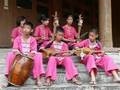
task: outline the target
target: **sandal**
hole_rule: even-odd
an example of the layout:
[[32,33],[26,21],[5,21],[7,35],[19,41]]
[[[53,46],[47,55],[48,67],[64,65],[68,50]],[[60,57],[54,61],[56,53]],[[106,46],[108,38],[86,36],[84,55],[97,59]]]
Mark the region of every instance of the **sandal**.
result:
[[120,79],[116,79],[112,81],[116,82],[114,83],[120,83]]
[[51,80],[49,81],[45,81],[47,82],[43,85],[47,86],[51,86],[53,83]]
[[3,85],[0,85],[0,90],[4,90],[2,89],[6,86]]
[[96,81],[90,81],[89,83],[92,85],[96,85]]
[[73,83],[76,85],[81,85],[82,83],[78,80],[72,80],[72,84]]
[[38,80],[37,79],[36,84],[39,88],[40,87],[42,86],[42,82]]

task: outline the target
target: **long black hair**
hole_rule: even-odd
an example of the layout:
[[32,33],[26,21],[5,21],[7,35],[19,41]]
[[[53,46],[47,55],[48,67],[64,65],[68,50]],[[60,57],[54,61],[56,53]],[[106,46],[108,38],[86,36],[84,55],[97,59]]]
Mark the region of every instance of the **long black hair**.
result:
[[26,20],[27,22],[27,18],[24,16],[19,16],[18,18],[17,16],[16,25],[16,26],[20,26],[21,22],[21,21]]

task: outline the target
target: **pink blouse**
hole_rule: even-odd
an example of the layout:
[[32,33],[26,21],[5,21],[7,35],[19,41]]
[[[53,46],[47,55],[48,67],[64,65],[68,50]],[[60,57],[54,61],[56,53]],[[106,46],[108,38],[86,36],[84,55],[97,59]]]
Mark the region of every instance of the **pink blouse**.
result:
[[42,25],[40,25],[35,28],[34,36],[37,37],[44,37],[46,39],[44,40],[49,40],[49,37],[52,36],[52,33],[49,27],[47,25],[46,27]]
[[20,27],[17,27],[13,28],[11,35],[11,36],[14,40],[16,37],[21,35],[21,32],[22,28]]
[[66,24],[64,27],[63,25],[64,33],[64,38],[67,39],[73,40],[77,37],[77,33],[75,28],[72,26],[68,27]]
[[[22,36],[19,36],[14,40],[14,43],[13,43],[13,50],[17,50],[23,53],[24,51],[26,51],[27,48],[29,50],[29,52],[37,52],[37,42],[36,42],[36,39],[33,37],[30,36],[30,38],[29,38],[27,43],[23,43],[23,39],[22,39]],[[25,44],[27,44],[25,45]],[[26,45],[27,45],[27,46]],[[28,48],[29,48],[29,49]],[[24,49],[24,50],[23,50]]]

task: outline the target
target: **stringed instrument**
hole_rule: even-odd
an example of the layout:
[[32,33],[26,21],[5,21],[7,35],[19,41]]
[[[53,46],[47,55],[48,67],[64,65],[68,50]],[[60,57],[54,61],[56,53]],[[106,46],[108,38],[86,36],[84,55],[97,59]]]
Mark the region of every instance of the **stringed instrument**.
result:
[[78,56],[80,56],[81,53],[88,54],[93,51],[89,48],[76,48],[74,54]]
[[[52,39],[50,43],[51,44],[54,40],[55,39],[55,35],[57,26],[59,26],[59,20],[57,11],[55,11],[54,15],[52,15],[54,21],[53,22],[53,34]],[[49,57],[52,53],[53,52],[55,51],[49,47],[49,48],[42,50],[41,51],[43,55],[43,59],[48,59]],[[47,44],[47,46],[48,46],[48,45]],[[51,46],[52,45],[50,45],[50,46]]]
[[78,26],[78,34],[77,41],[80,41],[81,37],[80,36],[81,30],[83,23],[83,18],[81,14],[79,15]]
[[74,54],[78,56],[80,56],[81,52],[82,53],[87,55],[88,54],[96,53],[94,54],[102,53],[106,54],[107,53],[115,52],[120,53],[120,49],[116,48],[103,48],[103,50],[94,50],[86,47],[84,48],[76,48]]
[[53,37],[52,37],[54,41],[56,30],[56,29],[59,25],[59,20],[57,11],[56,10],[54,15],[51,15],[54,17],[53,26]]
[[51,56],[65,56],[67,55],[62,55],[66,53],[70,55],[74,53],[76,50],[72,50],[64,51],[56,52],[56,50],[52,48],[46,48],[48,49],[43,49],[42,52],[44,52],[43,55],[44,59],[47,59]]

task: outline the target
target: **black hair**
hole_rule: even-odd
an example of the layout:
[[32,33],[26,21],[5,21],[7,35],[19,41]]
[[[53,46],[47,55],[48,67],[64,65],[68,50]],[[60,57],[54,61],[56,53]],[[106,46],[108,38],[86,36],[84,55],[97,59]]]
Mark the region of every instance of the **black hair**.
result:
[[73,19],[73,15],[69,13],[70,14],[65,15],[65,19],[68,19],[68,17],[72,17]]
[[43,13],[38,20],[39,22],[44,21],[46,21],[50,18],[45,15]]
[[61,27],[57,27],[56,29],[56,33],[60,32],[64,33],[64,29]]
[[19,26],[20,26],[21,22],[21,21],[26,20],[28,19],[24,16],[19,16],[18,18],[17,16],[16,25]]
[[89,32],[90,33],[91,32],[96,34],[97,35],[98,34],[98,30],[96,28],[92,28]]
[[[55,34],[56,33],[60,32],[63,33],[64,33],[64,29],[61,27],[57,27],[56,30]],[[47,44],[45,48],[50,48],[54,41],[53,39],[53,41],[48,44]]]
[[24,25],[28,25],[29,26],[33,29],[33,25],[32,22],[28,21],[27,20],[24,24]]

